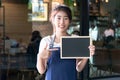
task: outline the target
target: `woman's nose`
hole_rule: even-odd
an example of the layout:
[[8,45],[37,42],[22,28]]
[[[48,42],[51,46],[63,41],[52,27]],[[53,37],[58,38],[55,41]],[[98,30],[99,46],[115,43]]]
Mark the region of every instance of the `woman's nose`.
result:
[[61,19],[60,22],[62,25],[64,23],[64,19]]

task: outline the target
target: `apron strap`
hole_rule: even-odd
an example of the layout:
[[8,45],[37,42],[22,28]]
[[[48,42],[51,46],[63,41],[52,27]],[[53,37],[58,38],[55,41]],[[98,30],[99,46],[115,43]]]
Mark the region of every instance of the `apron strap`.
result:
[[55,38],[55,34],[51,36],[50,35],[51,41],[49,45],[49,48],[52,49],[54,45]]

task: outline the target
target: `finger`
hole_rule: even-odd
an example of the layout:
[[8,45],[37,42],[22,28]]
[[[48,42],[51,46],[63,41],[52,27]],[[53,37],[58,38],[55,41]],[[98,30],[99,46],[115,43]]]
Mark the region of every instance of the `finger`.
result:
[[95,46],[94,45],[90,45],[89,48],[95,48]]
[[49,49],[49,51],[55,51],[59,49],[57,48],[51,48],[53,49]]
[[92,56],[96,53],[94,51],[90,51],[90,55]]
[[96,48],[92,47],[90,49],[90,54],[92,57],[95,53],[95,49]]

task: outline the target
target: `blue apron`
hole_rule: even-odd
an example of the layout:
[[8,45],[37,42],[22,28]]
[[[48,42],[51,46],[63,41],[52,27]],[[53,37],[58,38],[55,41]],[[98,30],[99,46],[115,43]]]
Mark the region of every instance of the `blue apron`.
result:
[[47,70],[45,80],[77,80],[77,76],[76,65],[76,59],[60,59],[60,49],[58,46],[58,50],[54,51],[52,51],[52,53],[48,60],[47,65]]

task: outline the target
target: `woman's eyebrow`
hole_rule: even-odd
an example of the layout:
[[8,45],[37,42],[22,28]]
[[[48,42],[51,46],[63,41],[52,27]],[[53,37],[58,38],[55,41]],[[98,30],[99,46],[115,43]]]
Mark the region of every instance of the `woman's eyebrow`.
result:
[[[57,17],[62,17],[61,15],[57,15]],[[63,17],[68,17],[69,16],[65,16]]]

